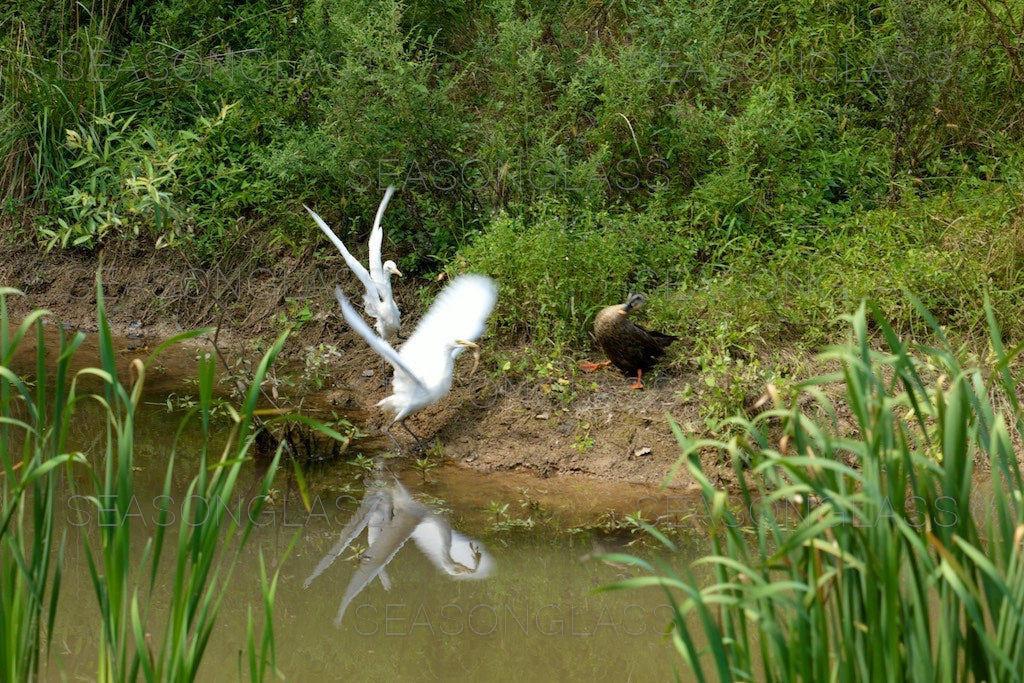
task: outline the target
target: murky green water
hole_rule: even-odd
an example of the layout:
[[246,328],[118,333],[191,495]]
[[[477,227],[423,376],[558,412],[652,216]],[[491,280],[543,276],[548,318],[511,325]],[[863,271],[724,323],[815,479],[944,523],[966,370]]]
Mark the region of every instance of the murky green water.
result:
[[[376,577],[352,600],[339,627],[334,624],[339,605],[368,545],[366,531],[307,589],[302,584],[335,543],[361,502],[363,473],[341,463],[322,466],[307,477],[313,505],[307,514],[287,475],[279,476],[274,502],[257,517],[258,526],[231,579],[203,665],[202,680],[234,680],[245,670],[246,615],[263,613],[258,571],[260,552],[273,572],[297,535],[292,553],[284,559],[274,610],[277,665],[289,680],[632,680],[670,680],[679,661],[664,633],[671,617],[660,590],[595,593],[594,589],[628,575],[630,571],[594,559],[595,552],[621,549],[618,542],[596,532],[572,527],[596,520],[602,511],[647,509],[649,518],[688,507],[650,488],[573,480],[543,480],[510,473],[476,474],[453,466],[431,470],[428,481],[392,462],[380,480],[400,479],[413,498],[442,513],[456,533],[480,543],[495,564],[492,574],[480,580],[453,580],[410,541],[401,546],[385,569],[393,586],[386,591]],[[95,512],[69,492],[62,521],[69,532],[61,604],[45,679],[95,679],[98,630],[95,599],[82,548],[82,535],[96,534]],[[180,417],[155,404],[141,411],[137,433],[135,495],[129,522],[139,535],[155,530],[167,456]],[[196,438],[187,432],[180,447],[169,508],[176,518],[195,468]],[[83,405],[73,431],[74,445],[89,454],[100,452],[106,438],[100,422]],[[496,528],[491,501],[510,504],[499,521],[534,519],[534,528]],[[672,562],[680,567],[702,552],[700,540]],[[248,470],[239,492],[257,484],[256,473]],[[169,578],[159,578],[156,596],[169,592]],[[135,543],[136,563],[143,544]]]

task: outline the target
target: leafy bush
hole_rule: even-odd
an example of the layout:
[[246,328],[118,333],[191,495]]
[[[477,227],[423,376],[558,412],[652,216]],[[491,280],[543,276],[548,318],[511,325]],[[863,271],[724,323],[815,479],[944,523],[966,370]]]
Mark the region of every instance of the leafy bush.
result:
[[95,247],[111,232],[138,236],[142,225],[153,224],[153,231],[159,236],[157,247],[172,243],[160,233],[171,230],[179,212],[168,191],[174,182],[176,174],[175,162],[183,147],[168,146],[147,130],[131,130],[132,116],[120,122],[109,116],[95,119],[91,125],[66,130],[67,146],[76,156],[49,195],[61,207],[46,217],[52,227],[40,226],[39,233],[47,250],[57,245]]
[[561,344],[577,345],[589,334],[595,314],[603,307],[625,301],[630,291],[644,290],[661,282],[669,283],[687,267],[678,257],[687,249],[688,237],[675,231],[676,226],[657,222],[646,216],[614,216],[601,212],[577,212],[573,219],[566,205],[545,204],[528,218],[498,217],[484,230],[462,254],[459,263],[473,270],[489,273],[499,281],[501,289],[495,316],[498,325],[510,333],[530,340],[534,345]]

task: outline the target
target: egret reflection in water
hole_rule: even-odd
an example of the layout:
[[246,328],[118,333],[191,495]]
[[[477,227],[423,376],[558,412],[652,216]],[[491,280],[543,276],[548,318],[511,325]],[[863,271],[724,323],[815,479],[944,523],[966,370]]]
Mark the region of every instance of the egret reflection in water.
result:
[[341,602],[334,624],[339,626],[349,603],[378,575],[385,589],[390,589],[390,581],[384,569],[410,537],[432,563],[452,578],[461,580],[486,578],[494,571],[494,562],[481,543],[453,530],[446,519],[413,499],[409,493],[396,479],[390,485],[379,480],[368,489],[360,506],[349,522],[342,530],[338,541],[304,582],[304,588],[308,588],[314,579],[324,572],[363,530],[367,529],[368,549],[360,557],[360,566],[350,580]]

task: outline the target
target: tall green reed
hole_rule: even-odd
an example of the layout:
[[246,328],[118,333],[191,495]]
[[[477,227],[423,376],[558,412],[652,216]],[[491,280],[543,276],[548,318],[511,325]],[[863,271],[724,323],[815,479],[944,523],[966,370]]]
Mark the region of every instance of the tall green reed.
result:
[[[136,418],[147,369],[165,348],[207,331],[186,332],[164,342],[145,361],[133,359],[127,384],[120,380],[113,341],[97,274],[98,365],[70,373],[71,359],[85,336],[79,332],[69,341],[59,334],[56,366],[46,361],[42,321],[46,311],[34,311],[12,332],[5,300],[17,290],[0,289],[0,451],[3,506],[0,546],[0,662],[3,680],[24,680],[37,676],[57,617],[66,533],[55,524],[59,493],[77,492],[95,508],[96,530],[81,535],[100,622],[97,658],[97,680],[196,680],[224,593],[260,512],[281,455],[279,448],[251,497],[239,495],[242,468],[252,461],[259,386],[288,335],[283,333],[265,354],[239,409],[228,408],[233,422],[221,450],[211,451],[215,380],[214,363],[208,355],[199,358],[198,402],[182,419],[169,450],[160,507],[152,530],[132,528],[132,504],[137,505],[133,483]],[[98,402],[104,414],[105,448],[98,454],[67,453],[68,427],[79,400]],[[277,579],[261,572],[264,620],[262,638],[248,640],[249,675],[254,681],[278,673],[273,661],[273,600]],[[201,438],[198,467],[182,502],[174,541],[170,542],[172,483],[182,433],[198,428]],[[31,383],[15,375],[8,366],[28,330],[36,329],[36,375]]]
[[[851,341],[824,354],[842,367],[838,374],[815,377],[800,386],[806,398],[785,405],[774,395],[775,407],[751,419],[732,417],[729,439],[691,441],[672,423],[683,452],[680,461],[700,485],[710,521],[711,553],[680,572],[669,562],[618,556],[652,574],[624,581],[608,588],[660,586],[676,608],[671,635],[675,648],[699,680],[832,681],[893,680],[923,681],[1024,680],[1024,569],[1020,558],[1024,536],[1021,466],[1014,446],[1024,437],[1024,425],[1013,364],[1024,344],[1007,349],[988,301],[984,302],[991,350],[986,361],[965,366],[931,314],[915,299],[913,304],[934,333],[936,346],[912,346],[897,336],[877,308],[870,312],[882,346],[874,349],[865,305],[850,317]],[[740,490],[735,499],[713,485],[702,470],[699,455],[711,451],[730,455]],[[978,462],[991,470],[991,492],[982,495],[973,469]],[[843,399],[834,403],[822,388],[841,381]],[[669,549],[675,547],[665,535],[651,530]]]
[[[38,674],[45,633],[52,632],[60,590],[65,536],[56,532],[54,513],[57,503],[57,479],[60,469],[71,464],[85,464],[82,454],[64,452],[68,420],[68,399],[65,388],[71,356],[82,340],[80,333],[68,343],[61,337],[56,363],[51,373],[42,350],[42,319],[46,311],[34,311],[12,331],[7,308],[7,297],[19,292],[0,286],[0,467],[0,497],[2,504],[0,515],[0,671],[2,680],[26,680]],[[35,385],[13,374],[9,367],[15,351],[32,328],[36,331],[37,348]],[[56,389],[51,397],[39,388],[52,378]]]

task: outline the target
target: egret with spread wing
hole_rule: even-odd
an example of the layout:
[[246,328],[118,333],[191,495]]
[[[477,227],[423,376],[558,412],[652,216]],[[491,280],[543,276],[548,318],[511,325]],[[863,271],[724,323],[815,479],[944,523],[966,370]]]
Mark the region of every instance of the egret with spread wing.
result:
[[389,341],[397,337],[400,326],[400,312],[394,300],[391,282],[391,274],[402,276],[394,261],[390,260],[382,263],[382,253],[383,231],[381,224],[383,214],[395,190],[395,187],[388,187],[376,213],[369,241],[369,271],[347,250],[344,244],[318,214],[308,207],[304,206],[319,227],[341,253],[348,266],[366,288],[363,299],[365,312],[376,321],[375,326],[380,336]]
[[408,416],[440,400],[450,391],[456,358],[466,348],[473,348],[478,359],[478,348],[475,342],[483,333],[486,322],[497,300],[497,287],[493,280],[483,275],[470,274],[457,277],[439,294],[407,341],[396,351],[387,341],[376,335],[355,311],[339,287],[335,290],[345,321],[381,356],[394,367],[393,394],[378,402],[377,406],[393,412],[394,417],[385,431],[400,451],[401,447],[390,430],[397,423],[404,427],[422,448],[424,442],[404,423]]

